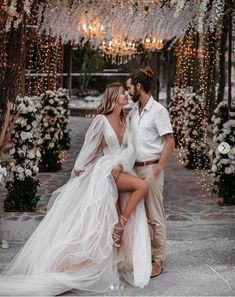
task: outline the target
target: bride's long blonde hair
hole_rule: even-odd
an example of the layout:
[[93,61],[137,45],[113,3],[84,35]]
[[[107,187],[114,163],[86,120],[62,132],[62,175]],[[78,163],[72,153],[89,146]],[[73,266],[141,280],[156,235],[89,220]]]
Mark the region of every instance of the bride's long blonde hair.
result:
[[[101,100],[101,104],[98,106],[97,110],[98,114],[100,114],[107,115],[111,113],[117,105],[117,100],[122,92],[124,88],[122,84],[119,82],[115,82],[107,85],[104,93]],[[125,122],[125,114],[123,110],[122,110],[120,115],[120,119],[124,124]]]

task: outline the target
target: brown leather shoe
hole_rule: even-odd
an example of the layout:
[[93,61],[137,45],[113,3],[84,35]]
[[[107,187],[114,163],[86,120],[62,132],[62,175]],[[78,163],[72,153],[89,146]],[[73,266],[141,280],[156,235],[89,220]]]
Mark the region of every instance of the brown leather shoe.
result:
[[152,269],[151,278],[155,277],[161,274],[163,270],[162,263],[163,262],[153,262],[152,265]]

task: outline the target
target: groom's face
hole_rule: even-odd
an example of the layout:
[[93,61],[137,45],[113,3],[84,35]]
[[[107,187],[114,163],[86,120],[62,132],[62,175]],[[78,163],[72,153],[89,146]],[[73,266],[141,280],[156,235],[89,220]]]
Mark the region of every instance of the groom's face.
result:
[[135,85],[132,84],[131,78],[129,78],[126,83],[127,89],[128,92],[132,99],[132,101],[136,102],[140,100],[139,99],[140,95],[138,90]]

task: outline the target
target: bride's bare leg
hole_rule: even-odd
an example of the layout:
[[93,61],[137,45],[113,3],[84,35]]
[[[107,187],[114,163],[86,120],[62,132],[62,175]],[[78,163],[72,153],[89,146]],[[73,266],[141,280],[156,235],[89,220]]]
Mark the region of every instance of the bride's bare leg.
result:
[[122,213],[124,217],[128,219],[130,215],[142,198],[143,199],[148,193],[148,183],[145,181],[137,177],[127,173],[120,173],[116,181],[116,184],[119,192],[131,192],[131,194],[129,198],[126,206]]
[[115,225],[114,236],[113,234],[114,241],[114,245],[119,248],[121,241],[121,236],[123,232],[124,226],[132,212],[140,201],[142,199],[147,195],[148,191],[148,183],[145,181],[139,178],[134,176],[127,173],[120,173],[116,181],[117,188],[119,192],[121,194],[120,192],[131,192],[131,193],[125,208],[122,213],[123,214],[119,216],[119,222]]

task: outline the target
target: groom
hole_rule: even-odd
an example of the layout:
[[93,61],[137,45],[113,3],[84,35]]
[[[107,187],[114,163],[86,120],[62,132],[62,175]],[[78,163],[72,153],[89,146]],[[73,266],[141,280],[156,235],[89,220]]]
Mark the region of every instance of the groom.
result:
[[167,109],[155,100],[151,95],[150,91],[153,80],[153,71],[149,68],[133,72],[126,81],[128,92],[132,97],[135,104],[128,116],[129,122],[134,132],[135,138],[135,145],[137,156],[135,167],[136,172],[139,177],[146,179],[149,183],[149,193],[145,200],[145,207],[151,234],[152,258],[152,272],[151,277],[159,275],[162,271],[162,264],[165,259],[166,249],[166,238],[165,215],[163,200],[164,168],[172,154],[174,149],[174,143],[173,132]]

